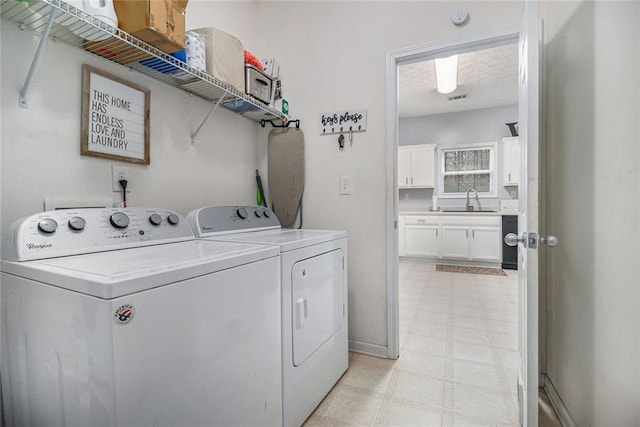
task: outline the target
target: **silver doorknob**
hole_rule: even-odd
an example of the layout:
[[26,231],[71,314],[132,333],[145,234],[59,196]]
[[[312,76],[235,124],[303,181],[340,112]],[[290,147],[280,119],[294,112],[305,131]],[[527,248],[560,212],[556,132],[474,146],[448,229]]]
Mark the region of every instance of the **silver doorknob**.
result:
[[524,232],[522,236],[519,236],[513,233],[507,233],[509,234],[505,235],[504,240],[505,244],[509,246],[515,246],[519,243],[521,243],[525,242],[526,238],[526,232],[525,234]]
[[550,235],[546,236],[540,236],[539,240],[541,245],[542,244],[547,245],[547,246],[552,247],[556,246],[558,244],[558,240],[556,236]]

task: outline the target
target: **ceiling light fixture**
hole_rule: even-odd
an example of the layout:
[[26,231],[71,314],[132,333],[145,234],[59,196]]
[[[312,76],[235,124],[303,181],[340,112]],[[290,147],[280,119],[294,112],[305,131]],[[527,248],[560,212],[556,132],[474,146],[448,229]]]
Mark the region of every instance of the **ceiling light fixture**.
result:
[[437,58],[434,60],[435,66],[437,89],[439,93],[447,94],[453,92],[457,87],[458,56],[458,54],[444,58]]

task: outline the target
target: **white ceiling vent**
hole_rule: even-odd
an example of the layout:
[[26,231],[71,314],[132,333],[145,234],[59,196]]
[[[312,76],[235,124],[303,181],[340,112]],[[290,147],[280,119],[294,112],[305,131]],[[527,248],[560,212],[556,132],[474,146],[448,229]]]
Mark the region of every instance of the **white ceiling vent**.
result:
[[459,94],[461,95],[456,95],[448,97],[448,100],[451,101],[455,101],[465,99],[468,97],[468,94]]

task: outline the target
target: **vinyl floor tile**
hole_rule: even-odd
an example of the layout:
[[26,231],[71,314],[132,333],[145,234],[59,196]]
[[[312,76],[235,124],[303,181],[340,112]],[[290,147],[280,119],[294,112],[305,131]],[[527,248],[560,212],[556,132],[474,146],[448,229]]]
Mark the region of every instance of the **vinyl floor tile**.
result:
[[380,411],[379,416],[374,425],[394,427],[420,427],[441,426],[441,422],[442,414],[437,410],[430,408],[416,407],[403,402],[389,401],[385,411]]
[[[516,388],[517,350],[517,272],[507,271],[508,277],[435,272],[434,264],[403,262],[399,264],[399,299],[400,359],[391,360],[350,352],[350,368],[305,423],[305,427],[324,426],[369,426],[516,427],[518,423]],[[548,406],[542,414],[549,413]],[[557,427],[559,424],[544,424]]]

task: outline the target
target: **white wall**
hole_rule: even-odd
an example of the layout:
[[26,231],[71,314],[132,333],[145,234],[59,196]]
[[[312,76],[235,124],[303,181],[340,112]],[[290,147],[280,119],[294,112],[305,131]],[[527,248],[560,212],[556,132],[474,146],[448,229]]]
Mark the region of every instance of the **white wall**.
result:
[[491,141],[498,141],[505,137],[511,136],[510,132],[505,123],[518,121],[518,105],[513,105],[498,107],[450,113],[436,114],[425,116],[399,119],[399,145],[405,145],[431,143],[435,143],[441,146],[450,146],[460,144]]
[[[506,106],[424,116],[399,119],[399,145],[409,145],[435,143],[440,148],[476,143],[501,142],[502,138],[511,136],[509,129],[504,123],[518,122],[518,105]],[[517,199],[517,187],[503,187],[502,143],[498,143],[496,170],[498,197],[483,199],[483,206],[499,208],[501,199]],[[433,189],[404,189],[399,191],[399,208],[430,208]],[[466,199],[441,199],[439,205],[444,206],[465,206]],[[436,173],[439,174],[440,161],[436,158]]]
[[[2,228],[23,216],[42,210],[44,197],[62,197],[105,196],[120,201],[120,194],[111,191],[111,164],[121,164],[131,168],[129,204],[133,206],[154,206],[174,209],[184,214],[196,207],[213,203],[255,203],[255,170],[258,144],[267,142],[265,138],[258,138],[261,127],[246,119],[222,109],[210,118],[198,136],[196,144],[191,146],[190,136],[208,112],[211,104],[118,65],[90,55],[61,43],[48,42],[28,93],[29,109],[18,108],[18,94],[30,65],[37,40],[31,33],[18,31],[16,25],[3,21],[2,30]],[[151,162],[148,166],[117,162],[80,155],[81,65],[86,63],[147,88],[151,91],[150,120],[150,148]]]
[[[385,80],[386,52],[392,49],[518,23],[521,10],[520,3],[452,2],[210,2],[196,1],[190,3],[187,12],[192,26],[217,25],[239,37],[247,48],[259,57],[274,56],[280,62],[285,95],[289,101],[293,118],[300,119],[306,143],[305,227],[346,229],[349,236],[350,338],[354,347],[386,355],[387,331],[385,212],[386,199]],[[347,144],[343,152],[338,150],[337,136],[319,136],[319,117],[325,112],[353,108],[366,108],[368,115],[368,131],[354,135],[353,145]],[[459,7],[467,7],[471,16],[469,24],[459,29],[451,23],[450,16]],[[340,175],[353,176],[354,192],[349,196],[339,196],[338,189]],[[240,20],[216,19],[222,17],[237,16]]]
[[[293,118],[300,119],[306,140],[305,227],[346,229],[349,237],[350,337],[355,347],[386,355],[387,336],[386,299],[386,209],[385,62],[387,50],[519,23],[520,2],[321,2],[216,2],[194,0],[187,7],[187,29],[212,25],[238,36],[246,48],[259,57],[274,56],[280,62],[285,92]],[[17,93],[29,64],[36,39],[15,29],[14,25],[2,25],[2,120],[12,125],[2,127],[2,226],[18,217],[41,209],[44,196],[85,195],[110,195],[110,161],[79,156],[80,108],[80,65],[86,62],[151,89],[151,166],[132,166],[131,204],[167,206],[184,213],[197,206],[212,203],[248,203],[255,200],[254,168],[265,166],[266,131],[239,117],[221,110],[204,127],[196,146],[189,146],[189,135],[208,111],[208,104],[151,80],[50,41],[29,95],[30,109],[17,108]],[[368,132],[356,134],[352,145],[339,152],[335,136],[319,136],[319,118],[323,112],[362,107],[368,110]],[[458,7],[468,8],[471,18],[468,24],[458,29],[449,18]],[[339,176],[353,176],[354,192],[349,196],[338,195]]]
[[552,2],[544,4],[546,81],[545,102],[548,189],[547,232],[559,237],[559,245],[547,251],[548,333],[548,375],[577,426],[640,426],[640,285],[640,180],[639,176],[640,104],[640,3],[636,2]]

